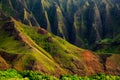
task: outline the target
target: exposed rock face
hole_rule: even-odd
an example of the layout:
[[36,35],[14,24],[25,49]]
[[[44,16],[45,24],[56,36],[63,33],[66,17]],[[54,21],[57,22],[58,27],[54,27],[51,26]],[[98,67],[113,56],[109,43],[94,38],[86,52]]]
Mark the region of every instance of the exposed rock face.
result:
[[99,73],[103,73],[104,72],[104,68],[102,62],[101,64],[99,56],[93,54],[89,51],[84,51],[82,54],[85,60],[84,62],[87,67],[87,71],[88,71],[87,75]]
[[[120,30],[119,25],[120,27],[120,2],[117,0],[93,0],[53,0],[55,1],[49,0],[33,0],[35,1],[29,0],[26,1],[22,0],[1,0],[1,2],[0,4],[2,4],[1,8],[5,14],[9,12],[10,13],[6,15],[11,15],[20,20],[24,23],[30,25],[37,26],[41,25],[40,26],[56,35],[60,36],[61,37],[78,46],[82,46],[83,47],[87,46],[91,44],[93,45],[94,44],[102,39],[107,38],[113,38],[119,34]],[[6,8],[10,7],[9,8],[9,9]]]
[[43,28],[38,27],[37,30],[39,34],[47,34],[48,32]]

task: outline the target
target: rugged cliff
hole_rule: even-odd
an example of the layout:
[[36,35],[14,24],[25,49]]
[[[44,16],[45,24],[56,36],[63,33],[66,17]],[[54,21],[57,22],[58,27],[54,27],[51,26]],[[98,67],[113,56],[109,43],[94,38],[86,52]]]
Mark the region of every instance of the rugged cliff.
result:
[[[118,54],[102,54],[98,55],[91,51],[79,48],[69,43],[63,39],[54,35],[53,35],[44,29],[39,27],[28,26],[18,21],[11,17],[10,18],[3,15],[1,11],[0,20],[0,70],[5,70],[11,68],[13,68],[17,70],[35,70],[48,74],[59,76],[65,74],[73,74],[82,75],[82,76],[100,73],[112,74],[117,75],[120,73],[120,66],[119,61],[120,55]],[[111,65],[111,63],[113,64],[115,65]]]
[[[119,54],[108,54],[108,52],[111,53],[111,49],[113,53],[120,53],[120,27],[120,2],[117,0],[80,0],[33,0],[0,0],[0,70],[4,70],[10,68],[14,68],[18,70],[35,70],[49,74],[59,76],[62,74],[72,74],[83,75],[83,76],[92,74],[103,73],[116,75],[120,74],[120,61],[119,63],[120,56]],[[106,52],[107,54],[101,54],[97,54],[91,51],[85,49],[79,48],[71,44],[88,48],[94,47],[94,50]],[[68,43],[71,42],[72,44]]]
[[1,9],[7,14],[5,15],[11,15],[20,20],[24,23],[28,25],[38,26],[39,25],[45,29],[53,33],[54,34],[59,36],[74,44],[78,46],[87,48],[88,46],[93,45],[105,38],[115,38],[120,32],[120,1],[116,0],[73,0],[49,0],[6,0],[1,0]]

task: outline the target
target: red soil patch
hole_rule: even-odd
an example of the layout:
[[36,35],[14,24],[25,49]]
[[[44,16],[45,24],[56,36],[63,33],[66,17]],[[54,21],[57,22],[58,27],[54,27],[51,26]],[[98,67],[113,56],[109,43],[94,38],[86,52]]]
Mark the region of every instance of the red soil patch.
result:
[[89,75],[99,73],[104,72],[104,70],[103,66],[100,61],[100,58],[98,56],[87,50],[83,52],[82,55],[84,59],[84,62],[86,63],[84,63],[86,67],[87,71],[87,73],[86,71],[87,75]]
[[[45,73],[45,74],[54,75],[57,77],[60,77],[60,75],[65,74],[65,73],[60,70],[57,66],[54,66],[55,71],[52,72],[46,69],[40,62],[36,61],[30,61],[29,65],[25,68],[28,70],[28,69],[32,70],[36,71],[37,69],[37,71]],[[28,67],[29,67],[30,68],[28,68]]]
[[38,29],[37,27],[37,32],[40,34],[47,34],[48,32],[44,29],[39,27]]
[[82,56],[86,58],[86,60],[87,60],[91,61],[97,57],[91,53],[91,52],[87,50],[83,52],[82,55]]
[[[40,62],[36,61],[35,60],[33,64],[32,65],[31,63],[32,70],[36,70],[41,72],[49,74],[49,71],[43,67],[43,66]],[[30,64],[28,65],[29,67],[30,65]]]
[[118,54],[113,54],[113,55],[107,58],[106,65],[106,72],[107,74],[118,75],[120,74],[120,55]]

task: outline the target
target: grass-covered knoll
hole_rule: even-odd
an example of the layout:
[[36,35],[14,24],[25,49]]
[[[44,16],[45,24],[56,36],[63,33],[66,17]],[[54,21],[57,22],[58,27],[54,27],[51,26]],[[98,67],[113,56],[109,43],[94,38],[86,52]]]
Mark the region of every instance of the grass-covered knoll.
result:
[[97,74],[95,75],[82,77],[74,75],[63,75],[59,78],[53,76],[42,74],[44,73],[40,73],[36,71],[32,72],[34,71],[28,71],[30,70],[24,71],[17,71],[13,69],[11,69],[4,71],[0,71],[0,80],[4,80],[2,79],[7,80],[119,80],[120,78],[120,76],[107,75],[103,74]]

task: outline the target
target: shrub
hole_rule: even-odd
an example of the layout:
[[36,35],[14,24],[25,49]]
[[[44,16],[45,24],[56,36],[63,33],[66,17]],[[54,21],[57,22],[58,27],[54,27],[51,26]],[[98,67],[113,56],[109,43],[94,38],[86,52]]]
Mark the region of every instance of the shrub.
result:
[[16,70],[12,69],[9,69],[5,71],[0,71],[0,80],[3,80],[7,78],[15,78],[16,77],[21,78],[23,77],[19,74],[18,74]]
[[17,71],[13,69],[11,69],[4,71],[0,71],[0,80],[120,80],[120,76],[107,75],[103,74],[97,74],[95,75],[82,77],[74,75],[62,75],[59,79],[53,76],[49,76],[38,72],[36,71],[32,71],[28,70],[24,71]]

